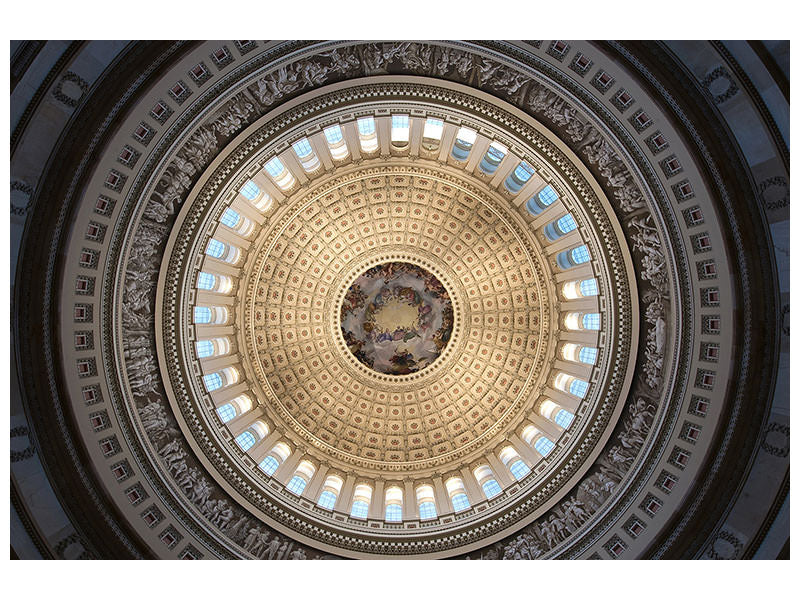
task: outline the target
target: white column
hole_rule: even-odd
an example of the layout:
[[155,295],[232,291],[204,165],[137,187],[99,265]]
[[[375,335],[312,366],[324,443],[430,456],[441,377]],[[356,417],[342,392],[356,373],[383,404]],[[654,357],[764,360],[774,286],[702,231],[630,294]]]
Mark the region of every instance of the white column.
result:
[[487,455],[488,460],[497,481],[500,485],[500,487],[504,489],[513,483],[515,480],[508,469],[493,452]]
[[329,468],[327,465],[320,465],[317,469],[312,479],[306,486],[303,491],[302,496],[303,497],[313,502],[316,502],[321,488],[327,476]]
[[338,498],[335,505],[335,510],[341,512],[349,514],[350,510],[354,484],[355,480],[355,476],[349,473],[346,477]]
[[384,519],[384,507],[385,495],[384,491],[385,487],[385,482],[382,480],[375,481],[372,496],[368,510],[368,519]]
[[413,482],[406,480],[403,486],[403,510],[404,520],[419,520],[419,511]]

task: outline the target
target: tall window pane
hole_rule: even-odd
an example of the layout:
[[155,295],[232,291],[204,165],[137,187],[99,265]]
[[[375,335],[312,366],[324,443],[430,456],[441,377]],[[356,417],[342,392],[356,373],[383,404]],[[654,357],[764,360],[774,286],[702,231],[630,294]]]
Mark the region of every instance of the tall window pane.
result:
[[211,356],[214,354],[214,344],[209,340],[202,340],[196,343],[197,354],[198,358],[203,358]]
[[522,460],[518,460],[510,466],[510,470],[512,474],[518,480],[523,478],[530,473],[530,469]]
[[213,290],[215,286],[216,281],[216,277],[212,274],[204,272],[200,272],[198,276],[197,285],[198,289],[209,290]]
[[597,313],[590,313],[583,316],[582,322],[585,329],[596,330],[600,330],[600,315]]
[[336,502],[337,498],[336,494],[328,490],[321,493],[318,503],[318,506],[329,510],[333,510]]
[[470,508],[470,504],[468,498],[465,494],[455,494],[452,499],[452,503],[454,511],[458,512]]
[[224,254],[225,250],[225,244],[215,239],[211,239],[208,244],[206,250],[206,254],[215,258],[220,258]]
[[300,495],[304,489],[306,485],[306,481],[301,477],[296,475],[292,478],[286,488],[291,492],[297,495]]
[[222,386],[222,379],[219,373],[214,373],[203,376],[204,383],[206,388],[208,392],[221,388]]
[[598,352],[597,348],[583,347],[580,351],[579,356],[579,360],[584,363],[589,364],[595,364]]
[[279,464],[276,458],[272,456],[268,456],[262,460],[259,466],[266,474],[271,475],[277,470]]
[[195,306],[194,309],[194,322],[198,324],[206,324],[211,322],[212,318],[212,313],[209,307],[205,307]]
[[233,406],[229,403],[217,408],[218,415],[224,424],[236,417],[236,412]]
[[368,512],[368,504],[365,502],[360,500],[353,503],[351,512],[351,516],[355,518],[366,519]]
[[385,517],[386,522],[402,522],[402,507],[396,504],[386,506]]
[[240,434],[236,437],[236,441],[242,450],[246,451],[255,445],[256,439],[252,432],[246,431]]
[[492,479],[483,483],[482,487],[487,498],[491,498],[501,493],[502,490],[496,480]]
[[556,444],[547,438],[542,436],[535,442],[534,447],[541,455],[545,456],[551,452],[554,448]]
[[435,518],[437,515],[435,505],[433,502],[424,502],[419,505],[419,513],[422,520]]
[[251,201],[255,200],[260,192],[260,188],[252,181],[248,181],[242,188],[240,191],[241,194]]
[[230,228],[234,228],[240,223],[241,217],[238,212],[228,207],[223,214],[220,222]]
[[580,291],[583,296],[594,296],[598,294],[598,288],[596,279],[592,278],[581,281],[580,286]]
[[574,419],[574,415],[565,409],[561,409],[555,416],[554,421],[556,424],[565,429],[567,429],[573,420]]

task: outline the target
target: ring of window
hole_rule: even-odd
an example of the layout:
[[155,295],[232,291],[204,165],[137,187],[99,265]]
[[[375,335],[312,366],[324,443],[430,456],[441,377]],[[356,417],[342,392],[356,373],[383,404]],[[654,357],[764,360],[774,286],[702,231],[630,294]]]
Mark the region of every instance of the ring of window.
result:
[[524,185],[524,184],[528,182],[535,172],[532,166],[524,161],[518,165],[506,179],[504,183],[507,190],[513,194],[519,193]]
[[526,204],[527,209],[532,215],[537,215],[544,211],[547,207],[553,204],[560,197],[550,184],[548,184],[536,194],[530,198]]
[[341,128],[339,125],[334,125],[324,129],[324,133],[331,156],[334,160],[344,160],[350,154]]
[[359,134],[359,141],[362,151],[366,154],[370,154],[378,150],[379,146],[375,123],[373,117],[365,117],[357,119],[357,126]]

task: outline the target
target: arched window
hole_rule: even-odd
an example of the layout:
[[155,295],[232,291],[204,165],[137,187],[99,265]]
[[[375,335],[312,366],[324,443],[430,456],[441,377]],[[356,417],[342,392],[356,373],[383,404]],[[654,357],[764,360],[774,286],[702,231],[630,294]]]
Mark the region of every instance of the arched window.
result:
[[454,158],[459,161],[465,161],[469,155],[476,139],[477,139],[477,133],[473,130],[462,126],[458,131],[456,137],[451,153]]
[[205,358],[214,355],[214,343],[210,340],[201,340],[196,343],[197,358]]
[[196,306],[193,311],[195,324],[225,324],[228,319],[228,312],[226,307],[216,307]]
[[497,142],[492,142],[490,145],[479,166],[480,170],[487,174],[493,174],[497,169],[500,164],[507,153],[507,148],[503,145]]
[[194,315],[194,323],[199,324],[206,324],[211,323],[212,319],[212,312],[210,308],[206,307],[199,306],[195,306],[193,311]]
[[565,314],[564,323],[566,328],[573,331],[588,330],[600,330],[600,317],[599,313],[570,312]]
[[469,509],[471,506],[467,496],[464,492],[453,496],[451,500],[452,505],[455,512],[460,512]]
[[308,139],[305,138],[292,144],[295,153],[305,171],[311,173],[315,172],[321,165],[321,164],[312,147]]
[[343,484],[343,480],[339,477],[335,475],[329,475],[324,482],[317,505],[328,510],[333,510],[334,508]]
[[402,506],[403,494],[401,488],[394,486],[386,488],[385,495],[385,521],[390,522],[401,522],[403,517],[402,512]]
[[521,190],[524,184],[528,182],[535,172],[532,166],[531,166],[523,160],[505,180],[505,186],[509,192],[516,194]]
[[220,220],[222,224],[232,229],[236,229],[241,222],[243,217],[236,211],[229,207],[224,212]]
[[502,492],[502,490],[497,482],[491,469],[488,465],[481,465],[473,471],[475,477],[488,499],[492,498]]
[[417,501],[419,510],[420,519],[424,520],[436,518],[437,514],[435,505],[434,492],[432,486],[428,485],[420,485],[416,490]]
[[206,388],[208,392],[213,391],[222,387],[223,383],[221,375],[218,373],[212,373],[203,376],[203,380]]
[[241,189],[240,192],[246,199],[252,202],[256,200],[261,191],[257,184],[251,180],[248,180]]
[[521,480],[530,473],[530,469],[520,458],[510,465],[509,469],[512,474],[517,480]]
[[295,475],[290,481],[287,486],[287,489],[291,492],[297,495],[301,494],[305,487],[307,482],[299,476]]
[[598,352],[599,351],[595,348],[583,346],[579,353],[579,361],[588,364],[595,364]]
[[425,150],[432,151],[436,150],[439,146],[443,133],[444,122],[441,120],[433,118],[427,118],[423,131],[422,145]]
[[557,264],[563,269],[567,269],[590,261],[591,259],[588,249],[585,245],[582,245],[559,253],[557,257]]
[[225,254],[226,246],[225,244],[215,239],[211,239],[208,243],[206,250],[206,255],[216,258],[220,258]]
[[268,475],[272,475],[279,466],[281,464],[290,456],[291,452],[287,444],[280,442],[273,447],[265,458],[259,463],[259,467]]
[[343,160],[350,154],[341,128],[339,125],[334,125],[324,129],[325,136],[331,156],[334,160]]
[[597,313],[588,313],[583,315],[582,324],[584,329],[593,330],[600,330],[600,315]]
[[236,417],[236,411],[231,403],[227,403],[217,408],[217,413],[222,422],[226,423]]
[[543,456],[545,456],[551,452],[555,446],[554,442],[543,436],[540,436],[534,444],[534,449],[538,452]]
[[574,395],[584,399],[588,388],[588,382],[578,379],[574,379],[571,383],[569,387],[569,392]]
[[359,141],[362,151],[368,154],[376,151],[379,146],[374,118],[372,117],[364,117],[358,119],[357,124],[359,135]]
[[316,471],[316,467],[309,460],[302,460],[296,469],[294,475],[286,487],[291,492],[299,496],[310,481]]
[[337,499],[337,495],[330,491],[326,490],[322,492],[318,501],[318,506],[325,509],[329,510],[333,510]]
[[279,466],[278,460],[272,455],[267,455],[259,464],[259,466],[266,474],[271,475],[276,471]]
[[565,409],[561,409],[555,414],[554,422],[562,428],[567,429],[570,425],[574,419],[574,415],[570,412]]
[[366,519],[368,515],[369,505],[372,495],[372,487],[366,484],[360,484],[355,487],[352,506],[351,509],[351,517],[361,519]]
[[496,480],[492,479],[485,482],[481,486],[487,498],[490,499],[501,493],[502,490]]
[[235,438],[237,443],[243,451],[247,451],[256,444],[256,438],[254,434],[248,429],[241,433]]
[[568,213],[557,220],[545,226],[544,231],[545,236],[552,241],[554,241],[577,228],[577,224],[571,214]]
[[215,275],[205,272],[201,272],[198,274],[197,285],[199,289],[212,291],[215,290],[216,286],[217,279]]
[[598,288],[596,279],[592,278],[590,279],[586,279],[581,281],[580,285],[580,289],[581,295],[585,297],[594,296],[598,295]]
[[534,448],[540,455],[545,456],[555,447],[554,443],[540,432],[534,425],[528,425],[523,431],[521,436],[523,440]]
[[514,477],[518,480],[520,480],[530,472],[529,468],[521,458],[515,449],[511,446],[507,446],[498,454],[503,464],[507,466]]
[[198,289],[225,294],[231,290],[233,286],[233,282],[231,278],[223,275],[216,275],[206,272],[201,272],[198,274],[197,285]]
[[408,115],[392,115],[391,136],[391,144],[397,147],[406,147],[410,138],[410,123]]
[[528,200],[526,207],[529,212],[534,215],[538,215],[555,202],[559,197],[557,193],[551,185],[546,185],[542,190]]
[[275,182],[278,187],[284,190],[287,190],[292,187],[295,181],[294,177],[278,157],[274,157],[266,163],[264,168]]
[[446,480],[445,485],[452,505],[455,512],[459,512],[471,508],[462,479],[458,477],[452,477]]

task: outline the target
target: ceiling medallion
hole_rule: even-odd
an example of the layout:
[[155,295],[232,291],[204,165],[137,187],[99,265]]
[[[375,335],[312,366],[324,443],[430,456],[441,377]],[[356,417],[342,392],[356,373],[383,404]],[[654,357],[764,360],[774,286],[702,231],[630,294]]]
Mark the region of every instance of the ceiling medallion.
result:
[[440,281],[428,271],[410,263],[388,262],[371,268],[358,277],[348,289],[339,312],[342,332],[351,353],[363,364],[380,373],[395,375],[411,374],[424,369],[436,360],[451,338],[453,327],[453,311],[449,295]]

